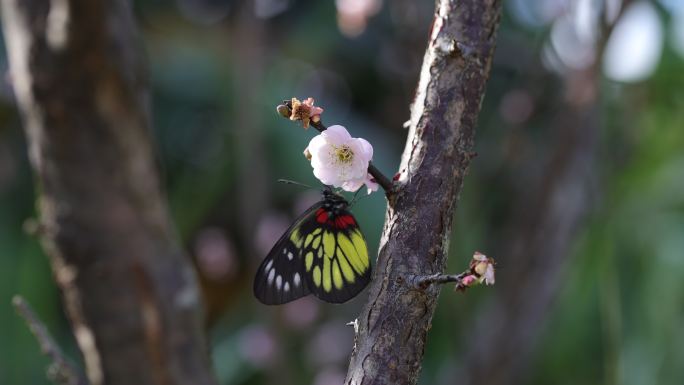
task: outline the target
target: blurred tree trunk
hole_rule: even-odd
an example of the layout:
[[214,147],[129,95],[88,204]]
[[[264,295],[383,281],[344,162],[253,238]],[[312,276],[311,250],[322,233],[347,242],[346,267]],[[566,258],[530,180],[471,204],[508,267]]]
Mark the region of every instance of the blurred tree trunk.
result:
[[[614,21],[607,24],[601,24],[597,31],[600,35],[595,50],[595,61],[584,70],[568,70],[563,79],[565,91],[564,103],[551,128],[557,135],[552,156],[539,183],[526,189],[534,192],[518,197],[520,209],[508,225],[510,236],[503,248],[507,253],[506,274],[497,283],[498,296],[475,318],[462,372],[458,376],[463,384],[480,384],[499,385],[524,383],[529,362],[555,298],[564,281],[563,270],[572,254],[572,246],[596,196],[591,197],[597,188],[596,162],[600,133],[600,108],[599,101],[601,62],[607,41],[617,21],[631,1],[624,0]],[[607,12],[605,8],[599,8],[602,13]]]
[[571,247],[590,206],[592,189],[595,181],[594,164],[598,142],[598,109],[595,103],[596,82],[594,69],[569,75],[566,83],[570,91],[566,98],[564,107],[557,115],[552,129],[556,136],[552,155],[541,181],[535,186],[528,186],[524,195],[518,199],[517,210],[508,226],[510,237],[499,249],[500,260],[506,269],[497,282],[495,300],[473,321],[463,371],[457,376],[463,384],[479,384],[498,385],[523,383],[522,376],[555,297],[563,281],[563,269],[571,252]]
[[152,148],[144,69],[139,53],[136,29],[128,1],[122,0],[2,0],[3,29],[9,53],[11,77],[30,145],[30,155],[40,191],[41,235],[57,282],[92,384],[213,384],[200,314],[200,302],[195,275],[187,258],[179,246],[165,206]]
[[345,384],[415,384],[420,372],[426,338],[440,290],[437,284],[423,289],[410,285],[415,278],[444,272],[454,207],[471,159],[476,122],[483,97],[494,48],[494,37],[499,22],[501,3],[496,0],[438,0],[415,99],[412,107],[409,132],[395,193],[391,195],[377,263],[369,292],[369,300],[356,322],[357,333]]

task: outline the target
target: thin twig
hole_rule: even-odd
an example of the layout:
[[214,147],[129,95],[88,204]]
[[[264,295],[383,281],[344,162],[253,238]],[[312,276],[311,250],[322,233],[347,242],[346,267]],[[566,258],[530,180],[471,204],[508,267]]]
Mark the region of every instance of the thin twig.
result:
[[[368,168],[368,173],[373,177],[374,181],[378,183],[385,191],[386,195],[389,197],[393,192],[393,185],[392,181],[388,178],[376,167],[371,163],[369,163]],[[313,121],[313,120],[309,123],[311,127],[315,128],[317,131],[322,132],[326,130],[327,128],[320,119],[317,121]],[[284,101],[284,107],[285,105],[291,114],[292,111],[292,105],[290,101]]]
[[437,284],[456,283],[456,287],[459,288],[464,277],[470,274],[470,270],[457,274],[445,274],[437,273],[432,275],[424,276],[414,276],[411,280],[412,285],[419,289],[424,290],[432,284]]
[[64,354],[58,345],[51,336],[47,328],[37,316],[26,300],[22,297],[18,295],[14,297],[12,302],[17,312],[24,320],[32,333],[39,343],[42,353],[50,358],[51,363],[47,370],[48,378],[56,383],[64,385],[87,385],[88,382],[84,373],[64,356]]

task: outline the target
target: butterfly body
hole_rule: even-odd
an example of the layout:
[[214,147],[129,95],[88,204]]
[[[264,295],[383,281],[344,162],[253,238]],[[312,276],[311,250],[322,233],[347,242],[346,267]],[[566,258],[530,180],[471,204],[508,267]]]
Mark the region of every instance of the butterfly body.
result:
[[349,203],[341,196],[329,190],[323,190],[323,199],[304,212],[290,227],[276,243],[262,263],[257,272],[254,283],[254,293],[257,299],[265,304],[271,305],[287,303],[311,293],[325,301],[335,303],[345,302],[358,294],[369,283],[371,270],[366,242],[354,217],[348,210]]

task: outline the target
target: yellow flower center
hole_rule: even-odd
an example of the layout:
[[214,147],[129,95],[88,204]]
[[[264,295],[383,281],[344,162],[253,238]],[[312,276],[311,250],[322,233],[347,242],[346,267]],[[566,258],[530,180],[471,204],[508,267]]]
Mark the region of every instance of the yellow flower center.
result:
[[334,146],[334,153],[339,163],[351,163],[353,159],[354,155],[353,151],[347,146],[343,145],[339,147]]

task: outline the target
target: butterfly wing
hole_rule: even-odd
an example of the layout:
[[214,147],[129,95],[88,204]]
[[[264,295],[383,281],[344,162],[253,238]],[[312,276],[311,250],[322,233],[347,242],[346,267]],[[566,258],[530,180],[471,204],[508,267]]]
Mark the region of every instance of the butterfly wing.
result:
[[371,269],[366,242],[355,219],[347,209],[338,209],[334,215],[323,208],[326,203],[325,199],[311,207],[291,226],[277,242],[262,263],[257,272],[254,283],[254,294],[258,300],[267,305],[283,304],[312,293],[322,300],[333,303],[347,302],[365,288],[370,281]]
[[371,271],[369,256],[366,242],[354,217],[346,210],[342,210],[333,218],[327,216],[323,209],[317,208],[310,217],[300,225],[303,244],[301,249],[308,288],[319,298],[327,302],[338,303],[345,302],[352,298],[365,288],[370,281]]
[[315,222],[314,213],[321,205],[321,201],[302,214],[277,242],[261,264],[256,275],[253,288],[255,297],[261,302],[268,305],[283,304],[297,299],[310,293],[307,280],[305,276],[303,256],[302,252],[304,229],[310,227],[311,221]]

